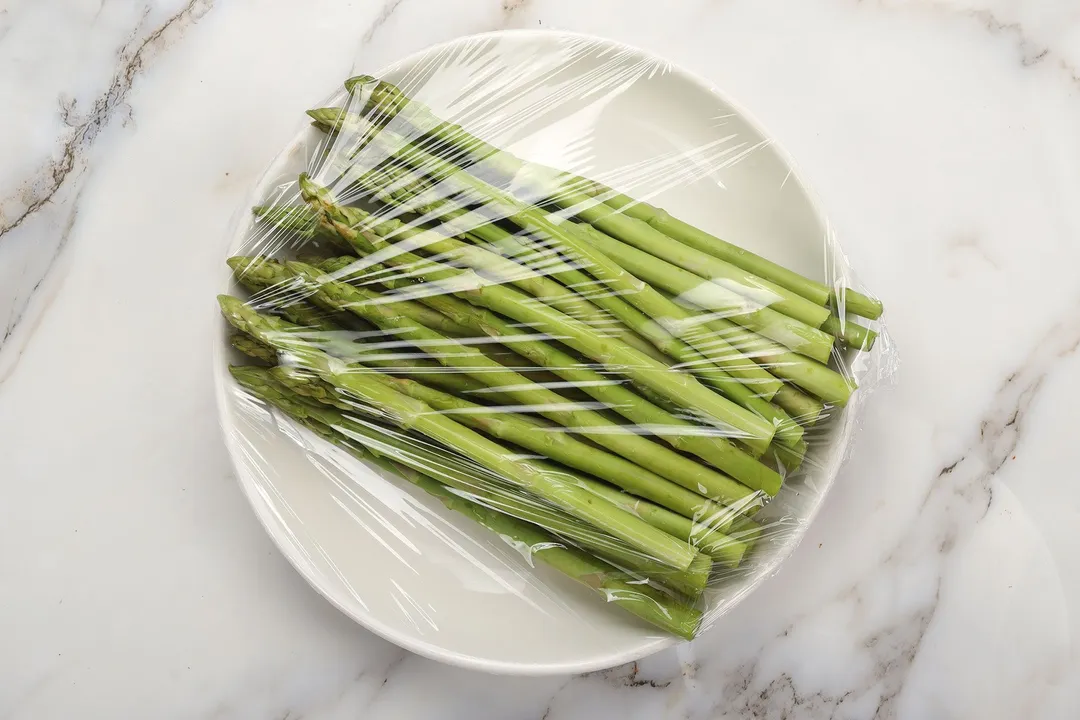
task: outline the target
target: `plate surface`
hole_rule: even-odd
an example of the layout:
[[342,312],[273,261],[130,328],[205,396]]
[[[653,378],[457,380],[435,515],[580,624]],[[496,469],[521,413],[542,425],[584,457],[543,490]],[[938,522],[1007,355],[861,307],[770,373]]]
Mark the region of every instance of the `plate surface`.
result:
[[[539,674],[593,671],[637,659],[675,643],[545,567],[533,568],[514,550],[404,482],[388,478],[319,442],[247,399],[227,372],[228,363],[242,361],[229,347],[223,322],[215,365],[221,424],[243,489],[270,536],[308,582],[346,614],[388,640],[433,659],[496,673]],[[615,43],[566,33],[504,32],[460,39],[415,55],[378,74],[393,82],[406,81],[411,94],[494,142],[532,160],[609,180],[688,221],[819,280],[827,266],[826,221],[786,156],[747,113],[699,79],[647,53]],[[749,571],[725,580],[707,595],[710,619],[720,617],[769,576],[797,544],[820,505],[843,458],[859,394],[815,436],[808,470],[790,483],[760,517],[779,522],[756,550]],[[278,157],[251,194],[252,205],[278,194],[305,168],[319,135],[307,128]],[[540,112],[488,114],[476,109],[487,87],[525,69],[537,79],[522,102]],[[258,252],[251,223],[244,212],[230,243],[229,254]],[[230,278],[222,281],[222,291],[247,296]]]

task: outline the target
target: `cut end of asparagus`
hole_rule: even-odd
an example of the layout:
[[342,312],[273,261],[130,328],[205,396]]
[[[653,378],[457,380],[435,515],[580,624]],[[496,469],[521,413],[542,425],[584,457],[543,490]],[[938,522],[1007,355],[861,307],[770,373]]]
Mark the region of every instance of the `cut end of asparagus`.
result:
[[834,290],[830,295],[830,302],[834,308],[843,307],[846,312],[872,320],[877,320],[883,312],[883,303],[879,300],[864,295],[848,288],[843,288],[839,292]]

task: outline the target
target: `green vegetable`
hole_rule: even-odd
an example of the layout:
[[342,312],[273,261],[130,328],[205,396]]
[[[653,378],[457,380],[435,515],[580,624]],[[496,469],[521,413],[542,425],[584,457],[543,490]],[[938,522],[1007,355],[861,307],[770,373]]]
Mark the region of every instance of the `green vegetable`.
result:
[[847,344],[853,348],[866,351],[872,349],[877,337],[877,333],[855,322],[849,318],[842,319],[835,315],[831,315],[821,326],[821,329],[835,337],[843,339]]
[[[552,344],[528,340],[516,329],[493,313],[469,305],[446,295],[431,295],[423,299],[459,323],[473,328],[478,336],[489,334],[495,339],[508,338],[513,341],[508,344],[538,366],[551,367],[558,376],[609,406],[641,428],[648,430],[676,449],[694,454],[726,472],[746,486],[774,494],[780,487],[781,477],[730,442],[689,421],[681,419],[634,394],[632,390],[589,368]],[[668,452],[657,452],[653,444],[643,445],[639,439],[633,441],[603,433],[594,440],[625,456],[638,447],[648,448],[647,455],[635,458],[646,467],[657,468],[658,474],[675,479],[684,486],[698,492],[700,487],[717,488],[726,499],[742,501],[748,494],[746,490],[716,477],[688,459]],[[346,280],[350,257],[328,260],[322,265],[337,277]],[[395,260],[411,265],[413,260],[407,255],[396,255]],[[408,281],[390,281],[390,287],[409,287]]]
[[[638,221],[686,246],[711,255],[751,274],[772,282],[822,306],[830,304],[847,312],[876,320],[882,313],[881,302],[846,288],[832,289],[670,216],[664,210],[629,197],[597,182],[522,160],[483,141],[457,125],[443,122],[423,104],[411,99],[392,84],[366,76],[357,76],[346,81],[345,86],[350,93],[361,84],[370,96],[371,107],[378,109],[384,122],[402,113],[409,123],[439,142],[508,177],[518,178],[525,177],[542,188],[542,193],[557,201],[570,202],[574,199],[566,193],[585,192],[626,217]],[[584,206],[595,207],[595,201]]]
[[[419,401],[465,425],[498,440],[517,445],[607,481],[635,495],[649,499],[688,518],[703,517],[728,517],[731,513],[690,491],[617,456],[578,440],[561,429],[521,414],[480,406],[413,381],[372,372],[371,377],[384,385]],[[308,376],[282,368],[275,371],[275,376],[296,393],[345,408],[352,406],[335,389]],[[726,538],[714,539],[720,543]]]
[[[396,336],[420,347],[438,349],[437,360],[446,366],[455,368],[493,387],[497,387],[531,410],[565,427],[588,433],[590,439],[625,457],[709,498],[728,501],[739,500],[751,494],[751,490],[729,478],[679,455],[610,420],[600,413],[571,402],[554,392],[503,366],[475,348],[452,340],[408,317],[394,313],[375,301],[381,296],[371,291],[336,281],[315,268],[298,263],[289,263],[287,267],[307,282],[317,302],[336,308],[351,310]],[[524,342],[514,342],[515,347],[525,353]]]
[[[587,326],[547,306],[529,302],[527,297],[508,287],[487,284],[474,273],[456,270],[431,261],[425,268],[414,269],[429,282],[452,281],[450,288],[470,303],[488,308],[559,338],[561,342],[596,361],[669,399],[682,407],[699,411],[704,419],[735,429],[744,443],[763,451],[774,434],[771,424],[707,389],[690,375],[672,372],[668,366],[618,341],[605,338]],[[345,240],[349,240],[359,234],[348,223],[327,190],[316,185],[307,176],[301,176],[301,190],[306,200],[323,213]]]
[[262,361],[272,365],[277,362],[277,358],[276,351],[272,347],[259,342],[244,334],[238,333],[230,336],[230,343],[238,350],[248,356]]
[[[519,517],[561,533],[594,552],[613,557],[650,580],[647,570],[657,573],[657,579],[692,597],[700,596],[712,567],[707,555],[698,555],[687,571],[676,571],[663,567],[581,524],[571,517],[504,492],[440,457],[439,471],[432,475],[431,452],[405,446],[392,435],[368,423],[360,424],[333,412],[311,407],[273,383],[262,368],[235,367],[230,369],[235,378],[255,396],[278,408],[325,439],[340,446],[363,461],[370,462],[405,479],[437,497],[449,507],[485,525],[516,547],[527,546],[530,555],[581,581],[589,582],[579,571],[582,566],[603,571],[599,591],[612,601],[646,620],[680,636],[691,637],[701,615],[689,608],[570,546],[565,545]],[[411,466],[409,462],[423,466],[423,472]],[[619,591],[613,598],[611,590]]]
[[296,326],[271,316],[261,315],[238,299],[223,294],[218,298],[224,315],[233,326],[261,342],[288,354],[292,363],[317,374],[320,378],[384,413],[394,423],[407,430],[415,430],[463,454],[507,480],[552,503],[573,515],[624,541],[662,563],[680,569],[687,569],[696,552],[684,543],[654,528],[638,518],[607,503],[600,503],[593,494],[566,480],[565,476],[526,460],[516,459],[502,446],[434,411],[426,405],[387,388],[363,373],[350,372],[349,366],[296,337]]
[[[485,211],[511,220],[524,229],[550,238],[593,275],[658,322],[672,322],[656,304],[655,290],[620,266],[618,262],[579,239],[577,231],[563,226],[557,218],[463,171],[457,166],[422,150],[389,130],[384,129],[371,139],[381,155],[388,155],[437,180],[445,193],[459,195],[471,202],[485,204]],[[751,302],[713,283],[702,281],[694,302],[708,302],[711,310],[717,311],[797,351],[816,358],[828,357],[834,339],[825,333],[767,308],[756,309]],[[361,121],[335,107],[307,111],[316,123],[328,130],[356,127]]]
[[798,352],[821,362],[828,362],[833,348],[833,338],[826,333],[766,307],[756,310],[746,301],[733,299],[731,292],[715,283],[705,281],[693,274],[585,225],[578,225],[582,237],[588,242],[606,255],[614,259],[629,272],[675,296],[680,304],[695,306],[719,316],[724,317]]
[[796,422],[805,427],[811,427],[817,423],[824,410],[824,405],[819,401],[807,395],[790,385],[783,385],[773,397],[773,402],[787,412]]

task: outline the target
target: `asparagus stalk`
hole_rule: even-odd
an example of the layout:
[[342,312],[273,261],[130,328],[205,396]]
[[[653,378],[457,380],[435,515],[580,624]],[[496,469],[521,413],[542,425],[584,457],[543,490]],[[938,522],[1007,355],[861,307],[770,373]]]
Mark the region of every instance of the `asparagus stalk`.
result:
[[419,432],[463,454],[499,476],[552,503],[573,515],[620,539],[664,564],[685,570],[694,559],[695,551],[684,543],[649,525],[639,518],[606,503],[598,503],[594,495],[566,480],[565,476],[524,460],[513,460],[504,447],[434,411],[428,406],[389,389],[361,373],[350,373],[347,365],[296,337],[295,326],[272,317],[259,314],[238,299],[223,295],[218,298],[224,315],[233,326],[281,352],[286,352],[297,365],[316,373],[322,379],[341,388],[389,416],[398,426]]
[[[277,308],[286,319],[295,324],[314,329],[319,334],[307,334],[304,338],[317,344],[325,351],[348,362],[354,362],[358,353],[365,353],[367,364],[373,365],[392,373],[422,378],[428,383],[453,393],[472,395],[481,394],[487,400],[509,404],[514,402],[511,398],[462,373],[446,371],[444,367],[426,356],[418,357],[416,352],[372,352],[371,348],[355,343],[344,325],[355,325],[350,314],[343,311],[330,312],[316,307],[304,300],[290,298],[287,306]],[[264,258],[253,256],[235,256],[227,261],[238,277],[242,275],[244,285],[259,290],[276,286],[296,292],[295,277],[286,272],[283,265],[267,264]],[[287,312],[299,309],[297,313]]]
[[[739,405],[772,422],[781,438],[790,442],[797,442],[803,432],[783,411],[771,405],[746,384],[728,374],[721,366],[727,367],[735,374],[756,383],[763,379],[779,388],[780,382],[754,363],[735,357],[736,352],[728,346],[715,363],[672,335],[668,331],[620,298],[602,291],[588,298],[609,312],[630,328],[634,328],[661,352],[679,361],[702,381]],[[453,232],[467,235],[472,231],[481,237],[477,244],[506,248],[512,238],[506,231],[487,221],[473,211],[450,207],[448,202],[436,201],[411,209],[426,215],[442,216],[443,227],[449,226]],[[570,287],[588,285],[588,280],[584,274],[560,261],[545,258],[542,262],[526,262],[526,266],[540,266]],[[418,183],[402,184],[398,176],[396,188],[380,194],[396,205],[415,202],[419,194],[415,188]],[[364,217],[345,209],[352,227],[372,224]],[[399,235],[397,230],[376,229],[376,234]]]
[[823,364],[812,359],[789,351],[785,348],[762,337],[748,333],[742,328],[722,317],[697,316],[705,319],[707,327],[726,339],[768,370],[772,374],[796,385],[812,394],[826,403],[844,406],[854,390],[854,382]]
[[647,282],[676,296],[678,300],[731,319],[742,325],[820,362],[828,362],[833,348],[833,338],[826,333],[765,308],[754,312],[758,322],[750,323],[744,322],[744,315],[730,314],[729,291],[713,283],[707,282],[695,275],[616,239],[587,225],[578,225],[581,237],[609,257],[614,259],[629,272]]
[[[802,429],[784,411],[758,396],[753,390],[729,375],[696,351],[680,341],[647,317],[619,299],[612,296],[608,305],[638,328],[655,340],[660,351],[665,351],[684,363],[693,364],[693,369],[700,380],[739,405],[770,422],[781,439],[789,443],[797,443],[802,435]],[[397,239],[409,241],[408,246],[421,246],[430,252],[471,257],[466,264],[480,271],[486,270],[505,281],[530,275],[532,271],[493,252],[474,247],[432,231],[425,231],[392,219],[376,223],[373,229],[376,234]],[[351,227],[373,227],[372,219],[362,211],[352,208],[341,208]],[[566,296],[567,290],[548,278],[540,278],[555,287],[544,292],[532,291],[537,296]],[[449,209],[444,217],[452,223],[454,219],[461,219],[466,212],[460,209]],[[732,359],[731,364],[753,367],[771,379],[767,372],[752,363]],[[372,193],[388,199],[393,193],[382,193],[372,186]],[[393,181],[394,177],[383,175],[384,180]],[[779,488],[777,484],[771,491],[774,495]],[[629,341],[628,337],[620,335],[620,340]],[[636,335],[630,334],[633,339],[641,339]],[[560,307],[552,301],[552,307]],[[639,349],[641,345],[630,343]],[[432,208],[423,208],[425,213]]]
[[653,590],[604,562],[573,548],[560,544],[551,536],[539,529],[465,499],[432,482],[420,485],[424,490],[440,498],[446,506],[475,520],[518,549],[527,549],[531,556],[592,589],[599,595],[652,624],[683,639],[693,640],[701,621],[701,612]]
[[[695,373],[704,381],[747,409],[757,411],[750,403],[749,397],[768,399],[782,386],[782,381],[774,377],[765,369],[746,358],[719,337],[709,340],[709,357],[695,349],[625,301],[604,288],[593,288],[597,284],[582,272],[558,260],[549,261],[557,279],[586,296],[649,340],[657,349],[681,363],[681,368]],[[520,240],[492,224],[475,229],[477,241],[490,243],[496,250],[514,255],[527,254],[536,255],[541,253],[527,248]],[[690,317],[689,313],[672,302],[670,312],[681,319]],[[478,237],[482,229],[485,238]]]
[[794,446],[788,446],[774,443],[772,452],[780,463],[789,474],[797,471],[801,466],[809,447],[808,443],[804,439]]
[[604,203],[596,201],[583,194],[566,189],[554,198],[561,207],[569,209],[598,230],[629,245],[692,273],[746,298],[763,307],[767,307],[814,328],[818,328],[829,318],[829,311],[791,291],[708,254],[677,242],[643,222],[620,213]]
[[390,119],[402,113],[408,122],[435,139],[490,166],[508,177],[528,176],[534,182],[541,182],[544,193],[556,199],[569,190],[589,191],[612,209],[631,219],[636,220],[689,247],[711,255],[747,272],[770,281],[822,306],[829,304],[860,316],[875,320],[882,314],[881,302],[847,288],[832,289],[688,224],[645,202],[636,200],[594,181],[522,160],[483,141],[457,125],[442,121],[423,104],[411,99],[392,84],[366,76],[358,76],[345,81],[345,88],[351,93],[361,84],[370,95],[371,105],[383,113],[383,119]]
[[[439,447],[429,447],[413,438],[401,436],[370,421],[354,419],[337,411],[307,404],[300,393],[290,394],[296,383],[309,387],[322,382],[297,369],[278,367],[269,370],[258,368],[230,368],[244,387],[257,388],[256,394],[304,422],[312,421],[332,431],[336,438],[327,438],[338,444],[340,440],[360,440],[365,451],[408,471],[424,475],[485,506],[553,532],[618,565],[692,597],[697,597],[704,590],[711,572],[712,558],[700,552],[686,570],[678,570],[665,566],[618,540],[550,506],[522,496],[520,492],[479,475],[459,459]],[[744,554],[748,544],[717,534],[717,543],[725,543],[727,567],[740,549]],[[339,402],[337,404],[354,410],[358,405]],[[613,501],[623,494],[611,490]],[[338,395],[329,385],[329,397]],[[608,488],[602,484],[589,480],[591,484]]]
[[[405,300],[401,300],[393,304],[394,311],[424,318],[424,323],[446,334],[457,336],[467,336],[469,331],[436,312],[416,302]],[[272,282],[275,277],[273,273],[268,274],[268,266],[259,262],[249,266],[244,264],[252,259],[245,256],[235,256],[228,259],[227,262],[237,278],[250,289],[254,288],[263,289],[275,287]],[[295,296],[296,287],[295,282],[287,282],[277,290],[283,294],[288,293]],[[324,324],[320,318],[314,326],[326,329],[333,326],[334,322],[332,317],[329,324]],[[285,304],[282,310],[293,305]]]
[[[690,514],[675,512],[637,497],[621,492],[613,487],[584,476],[574,476],[577,482],[594,494],[640,517],[651,525],[687,542],[728,567],[737,567],[748,547],[722,533],[729,528],[741,517],[734,509],[724,508],[698,498],[690,500],[686,506]],[[292,368],[276,367],[271,372],[275,379],[298,395],[343,409],[354,409],[356,405],[331,386],[310,375]],[[500,439],[519,444],[546,454],[545,440],[522,439],[523,435],[537,435],[536,427],[544,428],[533,419],[507,413],[489,417],[489,421],[477,423],[474,428]],[[417,391],[415,382],[406,394],[417,399],[432,396]],[[448,412],[455,406],[440,401],[432,407]],[[511,426],[532,423],[532,433]],[[388,384],[386,378],[376,376],[383,384]],[[402,383],[393,383],[393,387],[401,387]],[[454,417],[460,417],[461,413],[453,413]],[[561,459],[552,453],[552,459]]]
[[[661,361],[667,359],[651,345],[627,327],[620,325],[610,314],[581,296],[568,290],[539,269],[522,265],[481,246],[468,244],[446,234],[420,228],[394,220],[385,221],[395,228],[391,234],[410,241],[409,245],[429,256],[436,255],[435,259],[457,265],[461,263],[504,284],[512,284],[567,315],[595,328],[608,336],[615,337],[641,352]],[[398,206],[399,191],[369,182],[392,183],[399,182],[403,174],[399,170],[366,175],[361,181],[372,196],[391,206]],[[462,208],[448,208],[446,212],[445,225],[453,229],[453,222],[467,217],[470,212]],[[357,226],[352,213],[346,212],[350,223]]]
[[[227,260],[236,280],[261,299],[265,297],[277,312],[291,322],[318,330],[332,330],[348,322],[347,313],[335,313],[329,314],[312,306],[303,300],[295,296],[295,283],[278,287],[274,287],[258,266],[249,266],[249,257],[235,256]],[[282,221],[296,223],[300,221],[297,214],[286,208],[287,212],[281,213]],[[273,292],[269,294],[264,293],[272,288]]]
[[[612,483],[628,492],[651,500],[688,518],[713,517],[731,519],[732,513],[688,490],[619,457],[592,446],[542,422],[516,413],[479,406],[410,380],[371,373],[371,377],[384,385],[430,406],[464,425],[496,439],[517,445]],[[298,394],[347,409],[354,405],[331,388],[284,367],[274,371],[277,379]]]
[[270,346],[263,344],[244,334],[238,333],[231,336],[230,341],[234,348],[246,355],[252,358],[257,359],[272,365],[276,364],[277,360],[277,355],[275,350]]
[[819,401],[801,392],[790,385],[785,385],[773,396],[773,402],[787,412],[797,422],[805,427],[811,427],[816,424],[824,411],[824,405]]
[[803,276],[753,253],[723,240],[671,216],[663,210],[594,183],[593,187],[607,205],[629,217],[639,220],[687,246],[709,254],[777,284],[823,306],[841,307],[847,312],[874,320],[881,316],[883,309],[881,302],[846,287],[832,288]]
[[[511,288],[483,283],[475,274],[430,263],[431,272],[420,271],[429,282],[452,280],[458,288],[469,291],[460,293],[467,302],[484,307],[547,332],[575,350],[651,389],[683,407],[698,411],[708,421],[736,429],[747,444],[757,447],[772,440],[774,430],[770,424],[703,386],[694,377],[680,373],[672,373],[670,367],[620,342],[607,340],[585,325],[549,307],[528,303],[527,298]],[[344,238],[349,241],[358,234],[347,222],[329,192],[302,175],[300,181],[302,195],[316,209],[322,212]]]
[[707,516],[698,521],[690,519],[645,500],[628,495],[601,483],[588,484],[589,490],[620,507],[640,517],[651,525],[690,543],[699,550],[724,565],[733,568],[741,564],[753,541],[744,541],[722,533],[737,530],[741,535],[746,535],[744,522],[757,526],[749,518],[729,513],[716,516]]
[[[707,429],[682,419],[637,396],[630,390],[582,364],[553,345],[536,341],[528,341],[508,323],[496,315],[444,295],[435,295],[423,299],[460,323],[474,328],[477,334],[491,333],[494,338],[509,338],[513,341],[511,346],[538,365],[553,368],[554,372],[600,401],[611,407],[641,428],[647,429],[676,449],[694,454],[728,473],[745,486],[772,494],[778,492],[782,479],[779,475],[736,447],[726,439],[709,433]],[[700,466],[677,454],[665,453],[655,456],[655,462],[646,461],[642,464],[650,468],[658,468],[661,475],[676,474],[683,486],[698,492],[700,487],[711,487],[716,481],[710,473],[702,473]],[[349,257],[324,262],[326,269],[345,279],[350,263]],[[743,500],[745,491],[724,483],[733,500]],[[621,443],[618,439],[601,435],[596,442]],[[390,286],[399,286],[395,280]]]
[[[463,171],[457,166],[428,153],[388,130],[383,130],[370,139],[378,148],[378,157],[390,156],[437,180],[447,193],[461,196],[472,202],[483,204],[486,210],[507,218],[526,230],[549,237],[567,251],[575,261],[582,262],[592,274],[656,320],[671,322],[655,305],[657,292],[625,270],[616,262],[577,237],[577,233],[561,226],[557,219],[537,207],[528,204]],[[735,320],[798,351],[820,356],[824,345],[831,349],[832,338],[826,334],[767,308],[755,309],[744,299],[712,283],[704,283],[712,286],[708,294],[715,306],[727,301],[723,311]],[[331,131],[357,126],[358,119],[336,108],[325,108],[307,111],[319,126]]]
[[[629,566],[632,571],[650,579],[647,571],[655,572],[658,580],[691,597],[699,596],[707,581],[711,564],[708,556],[698,555],[687,571],[677,571],[660,565],[631,549],[597,533],[569,516],[488,486],[444,458],[424,459],[421,472],[415,468],[416,458],[433,453],[419,453],[369,423],[359,424],[343,416],[307,405],[270,381],[265,370],[259,368],[235,367],[230,369],[237,381],[257,397],[279,409],[323,438],[345,449],[359,459],[398,475],[443,500],[454,499],[448,506],[452,509],[469,508],[464,514],[474,517],[472,510],[476,508],[508,520],[495,529],[526,528],[531,532],[542,532],[523,518],[550,530],[561,532],[584,547]],[[549,547],[527,543],[531,556],[543,559],[534,552],[553,548],[583,554],[548,537]],[[674,602],[672,598],[645,590],[647,597],[667,605]],[[521,534],[499,532],[507,541],[521,543]],[[367,441],[371,445],[356,443],[357,436]],[[670,623],[665,622],[660,624],[667,629]],[[627,608],[634,612],[636,603]]]
[[534,411],[563,426],[587,432],[593,441],[634,462],[707,497],[730,503],[740,501],[754,493],[751,489],[647,439],[610,420],[600,413],[569,402],[557,393],[533,383],[522,375],[501,365],[474,348],[441,335],[410,318],[389,312],[377,302],[378,294],[328,278],[315,268],[297,263],[288,263],[289,269],[307,282],[317,301],[336,308],[347,308],[416,345],[439,348],[437,360],[448,367],[454,367],[493,387],[497,387]]
[[[714,334],[705,333],[690,312],[664,297],[650,297],[654,311],[669,319],[666,323],[658,323],[610,291],[600,290],[589,296],[592,300],[651,342],[660,350],[692,368],[708,370],[712,363],[743,382],[738,384],[753,384],[753,391],[767,400],[783,384],[765,369],[747,360],[740,353]],[[517,245],[515,238],[473,210],[468,216],[458,216],[453,219],[455,229],[471,228],[467,233],[476,236],[480,241],[505,252],[506,248]],[[569,286],[588,286],[589,281],[582,272],[556,260],[550,264],[555,276]],[[745,395],[725,381],[725,376],[709,372],[712,384],[746,408]],[[369,225],[366,215],[354,208],[340,208],[353,228]],[[446,203],[433,203],[417,208],[426,214],[447,216]],[[418,181],[409,185],[399,185],[396,193],[401,197],[409,187],[409,201],[422,192],[415,189],[422,182]],[[388,226],[379,224],[373,227],[376,232]],[[672,340],[677,336],[686,342]],[[687,343],[695,349],[683,347]],[[710,361],[703,364],[702,357]]]
[[831,315],[821,326],[822,330],[834,336],[843,340],[850,346],[856,349],[867,351],[873,347],[877,337],[877,333],[855,322],[849,318],[841,318],[836,315]]

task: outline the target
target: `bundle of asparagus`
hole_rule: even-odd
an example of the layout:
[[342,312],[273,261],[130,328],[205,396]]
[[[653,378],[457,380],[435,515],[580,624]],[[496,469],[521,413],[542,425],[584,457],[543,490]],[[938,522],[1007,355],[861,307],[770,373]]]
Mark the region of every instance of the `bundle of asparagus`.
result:
[[308,111],[326,139],[313,174],[299,176],[299,201],[255,208],[261,227],[305,249],[331,247],[333,254],[303,252],[288,259],[257,255],[229,258],[236,279],[253,293],[251,301],[219,297],[236,349],[263,364],[232,368],[239,385],[324,439],[433,495],[446,505],[642,619],[683,638],[692,638],[701,623],[701,598],[716,568],[739,569],[750,558],[763,530],[753,518],[806,459],[808,435],[833,406],[846,404],[855,388],[844,353],[869,350],[877,334],[853,318],[878,319],[881,303],[844,287],[828,288],[595,181],[524,161],[448,123],[389,83],[363,76],[347,80],[345,105]]

